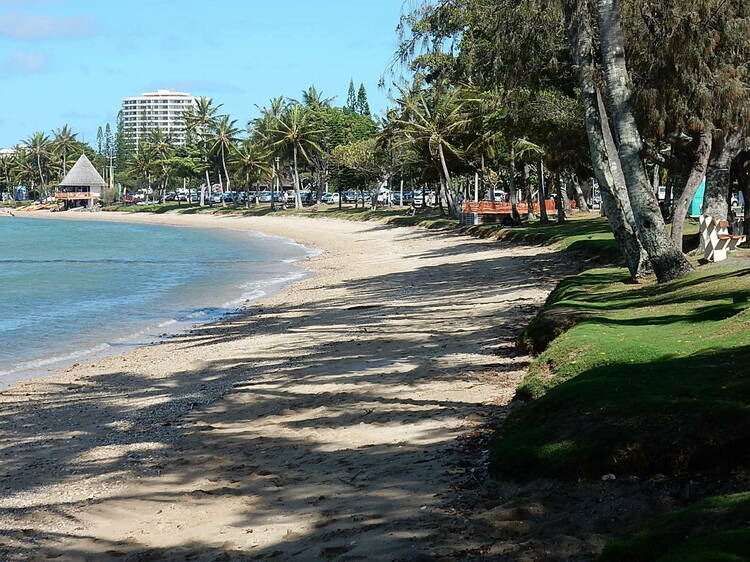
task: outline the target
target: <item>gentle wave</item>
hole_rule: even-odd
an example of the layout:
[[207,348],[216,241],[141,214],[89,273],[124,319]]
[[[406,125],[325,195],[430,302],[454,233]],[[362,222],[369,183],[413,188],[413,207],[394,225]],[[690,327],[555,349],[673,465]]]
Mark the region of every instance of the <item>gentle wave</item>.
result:
[[0,225],[0,237],[15,240],[0,261],[0,281],[6,289],[8,305],[0,310],[0,336],[6,343],[4,356],[0,361],[0,386],[87,358],[112,355],[125,346],[150,345],[161,336],[182,333],[198,325],[212,322],[236,311],[246,303],[268,296],[286,284],[306,277],[308,273],[293,264],[320,253],[288,239],[251,232],[209,231],[201,229],[132,226],[124,223],[95,224],[82,221],[48,221],[25,219],[11,224],[6,232]]

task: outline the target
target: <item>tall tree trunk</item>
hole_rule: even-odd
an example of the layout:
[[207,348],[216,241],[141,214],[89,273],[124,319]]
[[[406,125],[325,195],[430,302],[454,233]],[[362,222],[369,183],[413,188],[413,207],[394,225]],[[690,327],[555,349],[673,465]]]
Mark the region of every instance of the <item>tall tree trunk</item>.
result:
[[628,84],[629,78],[625,59],[624,36],[622,29],[619,8],[619,0],[598,0],[599,27],[602,58],[608,92],[613,114],[613,122],[619,142],[619,157],[624,175],[640,241],[647,253],[658,280],[664,282],[683,276],[693,269],[681,251],[667,234],[662,215],[646,174],[642,156],[643,146],[631,105],[631,94]]
[[548,223],[549,220],[546,208],[546,195],[544,175],[544,164],[542,159],[540,159],[537,166],[539,187],[538,192],[538,198],[540,206],[540,223]]
[[727,220],[729,212],[730,188],[730,165],[741,149],[743,137],[738,131],[723,135],[719,135],[714,138],[713,150],[709,162],[706,177],[706,188],[702,213],[718,220]]
[[528,220],[536,220],[536,216],[533,210],[533,188],[529,180],[530,173],[528,164],[524,164],[524,169],[523,174],[524,180],[524,184],[526,191],[526,199],[528,214]]
[[[489,191],[488,196],[488,200],[494,202],[495,200],[495,193],[494,186],[491,185]],[[485,171],[486,167],[485,156],[482,152],[481,159],[482,174],[485,175]]]
[[575,200],[579,211],[584,212],[589,212],[589,207],[579,179],[574,174],[571,179],[572,184],[575,195]]
[[302,209],[301,193],[299,173],[298,166],[298,153],[297,144],[294,142],[293,149],[294,173],[295,206],[295,209]]
[[[445,180],[444,184],[445,198],[451,218],[457,218],[459,217],[456,198],[452,186],[450,175],[444,153],[442,144],[438,142],[438,150],[442,171]],[[427,196],[423,191],[423,198]]]
[[672,239],[679,249],[683,249],[683,229],[689,206],[705,176],[707,167],[711,152],[712,144],[712,133],[707,130],[700,133],[699,138],[698,145],[695,151],[693,165],[680,197],[675,200],[673,215],[672,230]]
[[515,205],[517,203],[516,188],[516,177],[515,152],[513,147],[511,147],[510,162],[510,172],[508,186],[509,184],[509,192],[510,202]]
[[665,219],[667,223],[671,223],[674,216],[674,204],[681,196],[684,191],[687,182],[688,174],[684,170],[670,169],[665,187],[665,199],[663,205],[666,216]]
[[622,253],[632,278],[636,280],[646,274],[649,269],[648,257],[639,240],[631,207],[615,144],[613,139],[600,93],[594,81],[595,72],[593,56],[593,35],[585,3],[575,0],[569,0],[564,7],[568,31],[568,38],[578,72],[578,76],[585,119],[585,124],[594,174],[599,186],[602,202],[602,209],[608,221]]
[[[205,206],[205,192],[208,191],[210,198],[211,194],[210,176],[208,167],[207,167],[205,171],[206,184],[204,190],[201,190],[200,202],[200,206],[203,207]],[[208,161],[206,165],[208,166]]]
[[743,233],[747,238],[745,244],[746,247],[750,238],[750,149],[740,153],[733,162],[732,167],[733,174],[737,179],[743,198],[744,226]]
[[563,201],[563,191],[564,193],[562,178],[560,172],[555,172],[552,177],[555,184],[556,190],[557,223],[564,223],[566,218],[565,213],[565,209]]

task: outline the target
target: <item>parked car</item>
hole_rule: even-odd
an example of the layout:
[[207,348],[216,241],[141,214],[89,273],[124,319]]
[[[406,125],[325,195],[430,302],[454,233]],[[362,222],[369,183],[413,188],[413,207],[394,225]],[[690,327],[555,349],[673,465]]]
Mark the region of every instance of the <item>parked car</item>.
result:
[[169,192],[165,194],[164,200],[167,201],[174,201],[176,196],[174,192]]
[[338,204],[340,200],[340,194],[337,192],[333,193],[324,193],[321,198],[321,202],[325,204]]
[[341,198],[344,203],[352,203],[356,201],[357,195],[355,191],[351,190],[346,190],[341,193]]
[[237,192],[231,191],[224,193],[224,202],[231,203],[233,203],[237,201]]
[[214,203],[222,203],[223,199],[223,195],[220,193],[215,193],[211,195],[211,201]]
[[264,203],[270,203],[272,199],[272,192],[270,191],[261,191],[257,193],[258,199],[259,202]]

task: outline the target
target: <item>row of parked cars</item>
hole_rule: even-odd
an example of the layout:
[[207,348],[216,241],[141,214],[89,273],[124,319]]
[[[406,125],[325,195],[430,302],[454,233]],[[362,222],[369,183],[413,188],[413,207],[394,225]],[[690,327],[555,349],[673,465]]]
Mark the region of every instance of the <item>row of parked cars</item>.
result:
[[[280,192],[264,191],[230,191],[222,193],[213,193],[206,196],[206,200],[216,204],[227,203],[246,203],[249,199],[250,203],[271,203],[272,199],[277,203],[294,203],[295,193],[292,189]],[[323,204],[353,203],[366,203],[371,201],[372,197],[370,193],[351,190],[346,191],[325,193],[321,195],[320,200]],[[379,202],[401,205],[414,204],[418,206],[422,204],[425,196],[422,190],[404,191],[402,203],[400,192],[382,193],[378,196]],[[189,193],[185,192],[168,192],[165,197],[165,201],[189,202],[198,203],[200,199],[199,191],[194,190]],[[316,201],[314,193],[307,191],[302,191],[301,196],[303,205],[313,205]],[[427,192],[427,199],[434,198],[434,192]]]

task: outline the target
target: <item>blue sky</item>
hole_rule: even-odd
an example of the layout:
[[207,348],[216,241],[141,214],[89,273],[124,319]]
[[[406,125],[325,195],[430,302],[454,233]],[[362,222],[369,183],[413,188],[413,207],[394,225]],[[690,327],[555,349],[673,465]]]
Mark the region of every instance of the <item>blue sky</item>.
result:
[[373,111],[387,106],[387,94],[377,83],[389,64],[396,45],[396,27],[404,0],[287,0],[283,1],[239,0],[0,0],[0,74],[3,78],[0,120],[0,147],[10,147],[37,130],[50,131],[68,122],[81,139],[93,143],[97,127],[109,121],[114,126],[121,99],[159,88],[169,88],[214,98],[241,125],[256,114],[256,106],[279,94],[298,98],[302,89],[313,83],[328,96],[337,96],[336,103],[344,104],[350,78],[365,84]]

